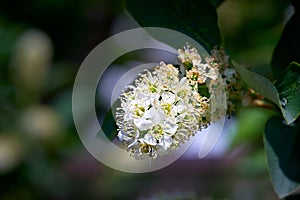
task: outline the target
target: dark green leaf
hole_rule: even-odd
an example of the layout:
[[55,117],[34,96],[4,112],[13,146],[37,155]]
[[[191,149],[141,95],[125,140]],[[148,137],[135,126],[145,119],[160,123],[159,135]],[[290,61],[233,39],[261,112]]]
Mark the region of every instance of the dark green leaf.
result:
[[296,63],[292,63],[290,67],[286,70],[282,78],[276,82],[276,88],[269,80],[262,76],[252,72],[246,69],[242,66],[234,62],[233,63],[234,67],[240,75],[245,83],[250,87],[274,103],[280,108],[284,118],[288,124],[292,123],[299,115],[300,103],[300,88],[299,83],[300,77],[299,73],[300,69],[299,65]]
[[300,66],[298,63],[292,62],[285,71],[275,84],[275,86],[277,89],[279,93],[279,97],[281,101],[281,105],[283,114],[288,123],[292,123],[300,114]]
[[[286,25],[282,33],[281,37],[277,46],[275,49],[272,60],[272,65],[273,75],[275,79],[278,79],[282,73],[291,62],[294,61],[300,63],[300,30],[300,15],[299,11],[297,11],[295,13]],[[296,10],[298,9],[297,8],[295,4]],[[294,1],[297,2],[299,1]]]
[[219,5],[225,1],[226,0],[211,0],[211,3],[216,7],[221,6]]
[[120,100],[118,99],[108,111],[105,116],[102,125],[102,129],[107,138],[112,141],[117,135],[117,128],[114,116],[116,108],[120,106]]
[[295,192],[300,186],[300,123],[298,120],[298,124],[286,125],[283,119],[277,118],[271,118],[266,125],[264,141],[269,171],[273,185],[275,191],[279,198],[283,198]]
[[125,0],[125,6],[127,9],[140,24],[141,26],[146,27],[160,27],[172,29],[188,35],[197,41],[209,52],[215,45],[220,46],[222,41],[218,26],[218,22],[217,15],[215,8],[212,4],[210,0],[204,0],[200,1],[192,0],[167,0],[163,1],[155,0]]

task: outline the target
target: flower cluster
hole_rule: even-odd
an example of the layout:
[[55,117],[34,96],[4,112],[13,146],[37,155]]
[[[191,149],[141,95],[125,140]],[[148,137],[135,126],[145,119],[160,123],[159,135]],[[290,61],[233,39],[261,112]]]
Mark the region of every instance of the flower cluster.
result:
[[199,130],[206,127],[213,121],[215,121],[226,114],[229,106],[229,96],[228,83],[233,82],[235,70],[228,68],[226,57],[220,57],[217,49],[211,57],[205,58],[205,62],[201,61],[201,57],[195,48],[187,47],[178,50],[178,56],[180,64],[185,70],[184,76],[180,75],[179,70],[171,64],[160,63],[160,65],[156,66],[153,72],[146,71],[137,78],[134,85],[128,86],[128,90],[120,96],[121,104],[116,113],[116,122],[119,130],[118,135],[119,140],[123,142],[128,150],[136,159],[157,158],[157,157],[176,150],[180,144],[185,142]]

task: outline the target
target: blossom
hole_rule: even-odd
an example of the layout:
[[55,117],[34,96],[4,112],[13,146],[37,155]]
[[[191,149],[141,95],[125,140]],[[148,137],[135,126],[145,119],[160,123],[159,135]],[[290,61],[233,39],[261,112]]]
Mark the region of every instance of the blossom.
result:
[[[178,70],[172,65],[161,64],[156,67],[152,73],[147,71],[139,76],[134,85],[128,87],[129,90],[123,93],[120,98],[121,102],[121,107],[117,109],[116,118],[116,122],[119,128],[118,137],[127,146],[127,150],[131,152],[134,157],[138,159],[143,159],[148,157],[155,158],[167,152],[170,152],[178,148],[179,144],[185,142],[201,128],[199,123],[203,109],[207,108],[205,105],[201,106],[201,100],[193,98],[193,92],[188,80],[184,77],[180,79]],[[199,108],[195,110],[196,104]]]
[[[228,58],[223,49],[219,50],[215,48],[212,50],[211,55],[203,59],[199,58],[200,56],[194,48],[189,47],[191,46],[187,46],[182,49],[178,50],[178,59],[187,66],[190,66],[186,70],[186,76],[189,80],[190,84],[192,85],[193,89],[199,92],[199,86],[205,85],[208,91],[209,95],[208,101],[210,106],[210,120],[215,121],[219,120],[223,115],[229,115],[232,110],[234,110],[232,100],[235,99],[240,99],[241,95],[241,85],[239,81],[239,77],[235,69],[229,67]],[[194,55],[198,54],[198,56]],[[197,60],[198,62],[194,61]]]
[[127,86],[127,91],[123,92],[120,97],[121,105],[117,110],[116,115],[116,123],[118,127],[118,137],[123,143],[132,156],[137,159],[142,159],[155,158],[175,150],[183,143],[190,139],[197,131],[210,125],[210,123],[218,120],[232,110],[232,105],[231,98],[234,90],[236,93],[237,78],[238,76],[235,70],[229,67],[228,59],[223,50],[214,49],[211,56],[202,59],[197,50],[188,46],[178,50],[178,59],[185,71],[183,75],[180,74],[178,69],[171,64],[166,64],[162,62],[151,72],[147,70],[136,79],[134,85]]
[[194,66],[196,66],[200,65],[201,61],[201,57],[196,49],[197,48],[190,48],[189,44],[182,49],[179,49],[178,52],[178,56],[179,60],[183,63],[190,63]]

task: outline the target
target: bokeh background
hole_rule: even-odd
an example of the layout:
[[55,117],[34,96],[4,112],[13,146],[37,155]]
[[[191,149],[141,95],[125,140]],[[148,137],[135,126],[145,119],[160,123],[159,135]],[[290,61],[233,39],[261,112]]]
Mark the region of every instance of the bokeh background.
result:
[[[144,174],[128,174],[116,171],[103,165],[90,155],[81,143],[73,123],[71,104],[72,88],[75,77],[82,61],[95,46],[110,36],[122,31],[136,26],[135,22],[124,12],[121,1],[115,0],[86,1],[48,0],[35,0],[23,1],[0,0],[0,199],[146,199],[277,199],[267,173],[263,150],[262,135],[265,123],[272,113],[264,108],[256,108],[246,102],[238,106],[237,112],[227,123],[220,143],[206,159],[201,159],[188,155],[162,170]],[[285,24],[294,11],[287,1],[277,0],[225,0],[218,9],[219,21],[226,51],[234,60],[271,79],[270,64],[273,52]],[[141,53],[137,52],[122,56],[108,70],[101,84],[111,84],[128,69],[134,63],[141,63],[158,58],[158,52],[148,51]],[[100,83],[96,107],[100,123],[108,109],[109,94]]]

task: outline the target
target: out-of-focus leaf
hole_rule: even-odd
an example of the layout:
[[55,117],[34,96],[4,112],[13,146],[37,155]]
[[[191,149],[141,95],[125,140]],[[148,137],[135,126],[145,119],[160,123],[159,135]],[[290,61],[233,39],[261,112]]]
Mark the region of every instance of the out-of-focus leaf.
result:
[[284,120],[279,118],[273,118],[268,121],[266,127],[264,140],[268,166],[270,174],[274,189],[279,198],[283,198],[295,192],[300,186],[300,123],[289,125],[284,124]]
[[277,89],[279,93],[279,97],[281,101],[281,105],[283,114],[288,123],[291,123],[297,119],[297,118],[300,114],[300,66],[298,63],[292,62],[285,71],[275,84],[275,86]]
[[237,133],[234,138],[233,143],[233,145],[239,145],[242,143],[247,143],[255,141],[260,138],[264,131],[265,125],[267,121],[271,116],[273,114],[272,112],[262,108],[250,108],[246,109],[239,109],[239,110],[237,114]]
[[155,0],[146,0],[142,1],[138,0],[125,0],[125,6],[127,9],[140,24],[141,26],[146,27],[160,27],[172,29],[188,35],[197,41],[209,52],[215,45],[220,46],[222,41],[220,33],[218,26],[218,22],[217,15],[215,8],[212,4],[210,0],[204,0],[200,1],[192,0],[167,0],[163,1]]
[[[3,65],[5,63],[6,65],[8,61],[11,53],[12,53],[14,43],[17,38],[23,29],[21,26],[8,26],[0,21],[0,60],[0,64]],[[2,67],[4,66],[0,66]]]
[[117,128],[114,116],[116,108],[120,106],[120,100],[118,99],[112,106],[108,111],[105,116],[102,125],[102,129],[104,133],[109,140],[113,140],[116,137],[117,133]]
[[281,79],[276,83],[277,89],[269,80],[262,76],[252,72],[246,69],[242,66],[234,62],[233,61],[233,65],[242,78],[248,86],[256,91],[274,103],[280,108],[284,118],[288,124],[292,123],[296,119],[299,114],[299,106],[300,108],[299,99],[298,101],[300,93],[299,88],[299,82],[300,78],[299,73],[299,65],[293,62],[284,74],[283,79]]
[[299,3],[296,5],[297,0],[294,4],[296,11],[294,15],[293,15],[286,25],[283,31],[280,39],[274,52],[272,60],[272,65],[273,75],[275,79],[278,79],[282,73],[291,62],[294,61],[300,63],[300,36],[299,38],[300,32],[300,15],[299,11],[297,11],[299,8]]
[[211,3],[216,7],[217,7],[226,0],[211,0]]

